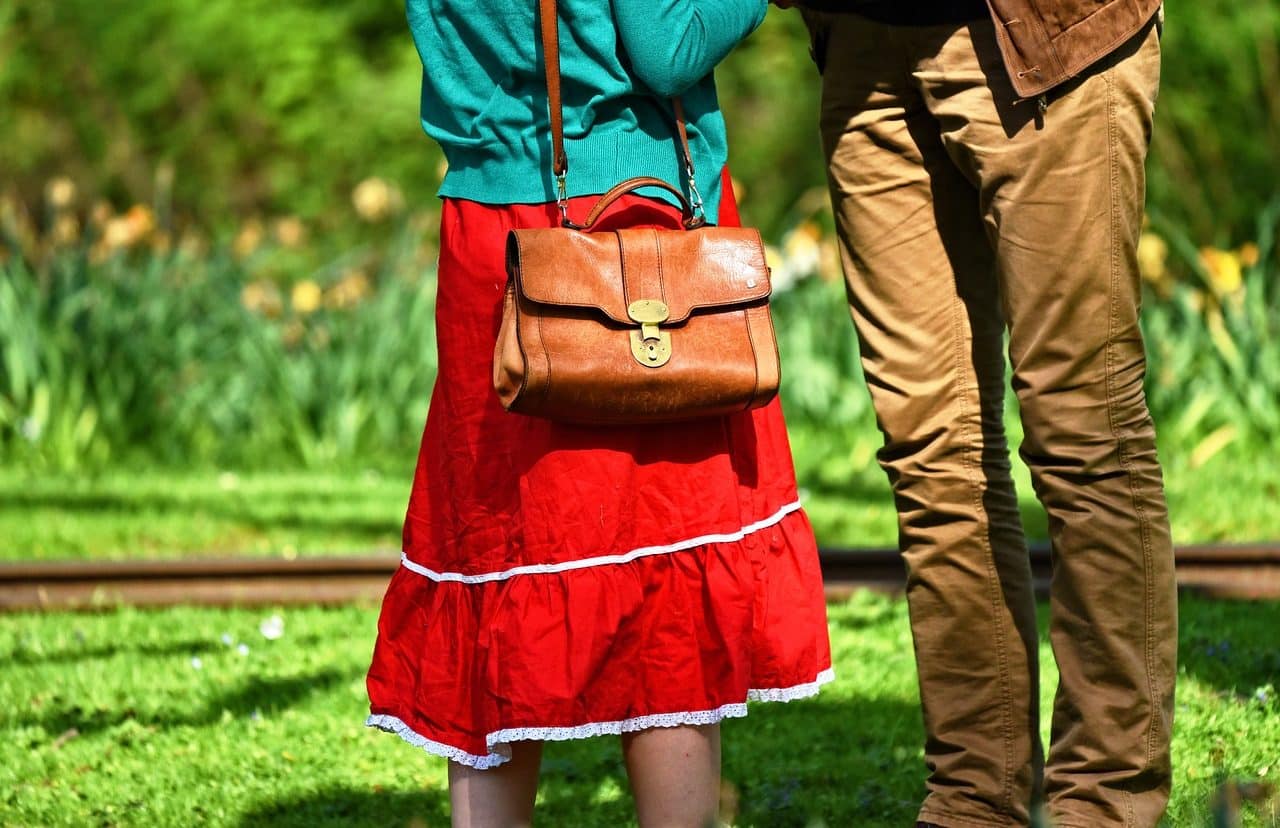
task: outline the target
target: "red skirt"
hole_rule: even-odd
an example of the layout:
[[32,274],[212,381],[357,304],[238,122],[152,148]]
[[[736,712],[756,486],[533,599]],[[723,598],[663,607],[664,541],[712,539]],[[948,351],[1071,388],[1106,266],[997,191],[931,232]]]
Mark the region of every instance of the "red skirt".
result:
[[[509,229],[557,225],[556,205],[486,205],[447,198],[443,205],[437,307],[439,367],[404,527],[402,562],[384,598],[367,686],[372,708],[368,722],[428,751],[479,769],[505,762],[514,740],[557,740],[685,724],[706,724],[745,714],[747,700],[785,701],[810,695],[832,677],[823,588],[812,530],[800,506],[780,405],[715,419],[672,425],[597,428],[563,424],[504,412],[491,385],[491,367],[505,284],[504,245]],[[678,226],[675,208],[631,195],[613,209],[613,226]],[[739,224],[726,175],[720,224]],[[585,214],[593,198],[573,199],[572,214]]]

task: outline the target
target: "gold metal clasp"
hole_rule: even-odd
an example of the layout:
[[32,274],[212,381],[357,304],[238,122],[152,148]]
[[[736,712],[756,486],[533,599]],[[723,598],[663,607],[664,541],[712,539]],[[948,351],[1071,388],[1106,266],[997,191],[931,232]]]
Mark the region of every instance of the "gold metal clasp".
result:
[[638,300],[630,304],[627,309],[629,318],[640,325],[640,330],[632,330],[630,334],[632,353],[637,362],[647,367],[660,367],[668,362],[672,353],[670,333],[660,329],[659,325],[669,319],[669,309],[665,303],[657,300]]

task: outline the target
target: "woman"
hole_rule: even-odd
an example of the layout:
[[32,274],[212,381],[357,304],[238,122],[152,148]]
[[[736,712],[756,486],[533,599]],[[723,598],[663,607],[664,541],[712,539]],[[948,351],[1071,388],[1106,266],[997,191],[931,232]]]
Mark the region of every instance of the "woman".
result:
[[[641,825],[704,825],[716,815],[720,765],[719,720],[745,714],[747,699],[786,700],[811,695],[832,677],[821,581],[812,531],[800,507],[779,405],[727,417],[663,426],[594,428],[505,413],[491,387],[491,366],[505,282],[504,243],[511,228],[558,225],[547,100],[535,4],[531,0],[408,0],[408,17],[424,66],[422,125],[446,152],[437,310],[439,368],[405,523],[403,561],[385,596],[368,686],[373,724],[448,760],[454,825],[519,826],[530,822],[543,740],[619,733]],[[670,95],[683,100],[697,181],[709,218],[736,225],[739,219],[725,173],[725,136],[710,70],[764,18],[765,0],[561,0],[558,13],[570,215],[582,217],[598,195],[625,178],[649,174],[683,186]],[[630,195],[611,211],[613,226],[678,226],[679,210],[659,199]]]

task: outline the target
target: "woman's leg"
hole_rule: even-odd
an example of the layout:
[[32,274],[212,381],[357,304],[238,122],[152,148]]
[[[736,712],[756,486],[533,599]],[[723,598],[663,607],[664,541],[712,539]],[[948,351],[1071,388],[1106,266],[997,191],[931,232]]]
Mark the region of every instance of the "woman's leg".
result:
[[538,783],[542,746],[541,741],[520,741],[511,743],[512,757],[510,761],[491,769],[478,770],[453,762],[449,762],[449,785],[453,828],[525,828],[531,825],[534,804]]
[[720,728],[717,724],[704,726],[660,727],[623,735],[622,742],[625,762],[635,801],[640,828],[705,828],[716,824],[720,784]]

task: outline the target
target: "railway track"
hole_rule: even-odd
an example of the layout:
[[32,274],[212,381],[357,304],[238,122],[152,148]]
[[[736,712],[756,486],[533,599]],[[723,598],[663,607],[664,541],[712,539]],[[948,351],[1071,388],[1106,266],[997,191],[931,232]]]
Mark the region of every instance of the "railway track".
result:
[[[396,553],[380,553],[360,556],[299,558],[238,558],[88,562],[32,562],[0,564],[0,611],[91,610],[123,605],[155,607],[183,604],[222,606],[333,604],[378,601],[400,558]],[[1280,544],[1202,545],[1180,547],[1176,552],[1179,588],[1215,597],[1239,599],[1280,599]],[[863,588],[890,593],[902,592],[906,578],[896,549],[822,549],[820,557],[828,598],[839,599]],[[1038,593],[1046,594],[1050,575],[1050,555],[1046,547],[1031,550],[1032,571]]]

